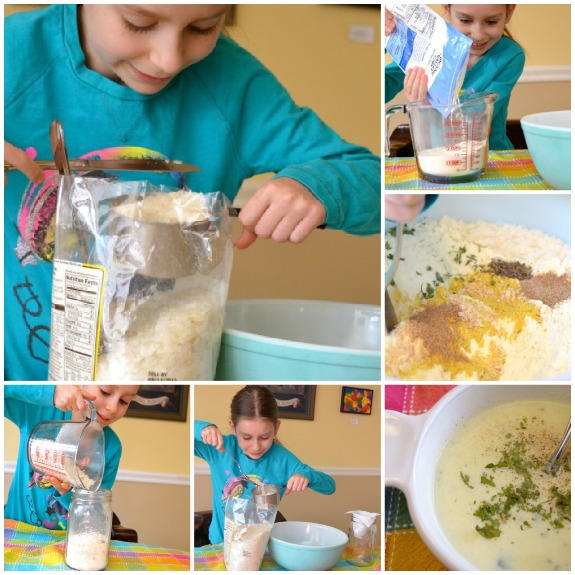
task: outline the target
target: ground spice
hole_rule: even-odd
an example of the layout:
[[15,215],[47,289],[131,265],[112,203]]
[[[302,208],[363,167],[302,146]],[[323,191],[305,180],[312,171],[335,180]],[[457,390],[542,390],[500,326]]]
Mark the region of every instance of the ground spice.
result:
[[547,273],[536,275],[531,278],[521,281],[521,291],[526,298],[534,300],[538,300],[550,307],[555,307],[557,304],[570,298],[571,287],[569,274],[565,274],[558,276],[553,272],[547,272]]
[[455,379],[463,373],[471,376],[475,373],[479,380],[496,380],[500,378],[505,362],[505,353],[499,345],[488,337],[510,339],[516,338],[525,326],[526,317],[541,322],[541,315],[536,305],[524,299],[520,283],[517,279],[484,272],[477,272],[452,278],[448,285],[438,287],[433,298],[422,302],[423,308],[404,323],[407,337],[423,342],[424,353],[409,365],[404,366],[405,370],[402,376],[409,379],[412,370],[430,369],[439,365]]
[[521,280],[532,278],[532,268],[529,266],[518,261],[507,261],[500,259],[493,259],[483,270],[495,275]]

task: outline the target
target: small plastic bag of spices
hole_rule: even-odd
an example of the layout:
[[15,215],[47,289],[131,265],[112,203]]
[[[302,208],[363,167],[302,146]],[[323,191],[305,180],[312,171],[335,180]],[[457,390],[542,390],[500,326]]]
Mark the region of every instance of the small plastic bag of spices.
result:
[[49,375],[51,380],[63,381],[172,381],[213,380],[219,351],[232,259],[232,239],[227,200],[221,192],[203,193],[153,186],[147,181],[126,182],[92,177],[62,176],[60,184],[56,225]]

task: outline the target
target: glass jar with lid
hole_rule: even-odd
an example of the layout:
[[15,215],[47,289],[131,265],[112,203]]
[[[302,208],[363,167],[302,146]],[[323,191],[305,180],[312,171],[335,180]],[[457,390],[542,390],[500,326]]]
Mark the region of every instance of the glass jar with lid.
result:
[[66,545],[66,563],[71,569],[96,571],[105,569],[107,565],[112,526],[112,511],[111,502],[112,494],[110,490],[93,491],[74,489],[72,502],[69,509],[68,526]]

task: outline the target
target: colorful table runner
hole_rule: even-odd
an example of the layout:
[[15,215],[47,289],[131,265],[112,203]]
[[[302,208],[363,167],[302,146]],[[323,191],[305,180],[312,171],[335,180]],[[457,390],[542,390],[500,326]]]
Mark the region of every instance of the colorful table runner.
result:
[[[418,535],[411,519],[404,494],[398,489],[385,487],[385,571],[435,570],[435,571],[448,569],[432,554]],[[450,385],[385,385],[385,409],[396,411],[410,415],[417,415],[427,412],[446,393],[456,386]]]
[[506,190],[550,190],[555,189],[544,180],[537,171],[527,150],[489,151],[488,160],[488,165],[485,172],[480,179],[469,183],[442,185],[424,181],[419,176],[416,165],[415,158],[386,158],[385,167],[385,190],[392,190],[435,189],[452,190],[468,190],[483,189]]
[[[205,546],[194,549],[194,571],[226,571],[223,556],[223,543]],[[333,567],[329,570],[336,571],[353,571],[357,570],[370,571],[381,571],[381,564],[380,549],[378,548],[373,562],[370,566],[364,567],[358,567],[342,559]],[[268,550],[265,552],[260,571],[280,571],[285,570],[276,563],[271,557]]]
[[[52,571],[61,570],[71,570],[65,563],[65,531],[54,531],[13,520],[5,519],[5,544],[4,567],[5,571],[14,570],[48,570]],[[133,571],[190,571],[190,553],[144,544],[112,541],[109,554],[109,560],[106,570]]]

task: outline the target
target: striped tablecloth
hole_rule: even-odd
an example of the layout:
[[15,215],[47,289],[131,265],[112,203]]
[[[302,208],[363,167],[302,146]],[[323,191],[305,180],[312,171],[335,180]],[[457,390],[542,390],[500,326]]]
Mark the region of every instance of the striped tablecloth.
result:
[[386,158],[385,165],[385,190],[394,190],[434,189],[451,190],[550,190],[555,189],[544,180],[537,171],[527,150],[511,150],[507,151],[493,151],[488,154],[488,165],[485,172],[480,179],[468,183],[445,185],[436,184],[424,181],[419,176],[416,165],[415,158]]
[[[26,523],[5,519],[5,544],[4,567],[5,571],[16,570],[47,570],[51,571],[64,570],[71,570],[65,563],[65,531],[54,531],[30,525]],[[190,571],[190,553],[145,544],[111,541],[109,560],[106,570],[131,571]]]
[[[448,570],[428,549],[417,533],[410,516],[405,496],[399,489],[385,487],[385,571],[437,570]],[[396,411],[410,415],[415,415],[425,413],[446,393],[455,386],[451,385],[385,385],[385,409]]]
[[[205,546],[194,549],[194,571],[226,571],[223,556],[223,543]],[[373,562],[370,566],[364,567],[358,567],[342,559],[333,567],[329,570],[336,571],[381,571],[381,564],[380,549],[378,548]],[[280,571],[285,570],[276,563],[271,557],[268,550],[265,552],[260,571]]]

